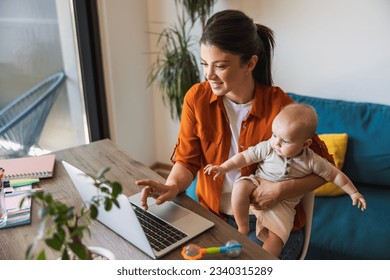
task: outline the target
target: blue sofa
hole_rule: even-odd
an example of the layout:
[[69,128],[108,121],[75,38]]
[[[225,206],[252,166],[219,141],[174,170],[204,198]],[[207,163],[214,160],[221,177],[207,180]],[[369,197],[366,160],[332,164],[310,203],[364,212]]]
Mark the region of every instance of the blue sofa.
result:
[[367,200],[367,209],[364,213],[351,205],[351,201],[348,195],[332,197],[316,197],[314,205],[313,222],[310,243],[306,259],[369,259],[373,260],[390,259],[390,130],[390,106],[368,103],[351,102],[331,99],[317,98],[288,93],[297,102],[313,105],[319,116],[318,134],[329,133],[348,133],[348,142],[344,165],[342,169],[354,183]]
[[[369,259],[373,260],[390,259],[390,213],[390,172],[390,106],[376,104],[352,102],[330,99],[317,98],[288,93],[297,102],[313,105],[319,116],[318,134],[333,133],[348,133],[348,142],[344,165],[342,169],[354,183],[367,200],[367,210],[363,213],[356,207],[352,207],[350,197],[346,195],[327,197],[316,197],[314,205],[312,232],[306,259],[326,260],[333,259],[339,260],[346,259]],[[196,200],[195,189],[196,179],[186,193]]]

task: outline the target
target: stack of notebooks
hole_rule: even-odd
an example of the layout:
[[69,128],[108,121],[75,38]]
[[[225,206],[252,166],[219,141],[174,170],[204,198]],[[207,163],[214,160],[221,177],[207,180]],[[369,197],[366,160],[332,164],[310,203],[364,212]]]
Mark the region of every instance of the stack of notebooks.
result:
[[[1,229],[29,224],[31,223],[32,198],[27,195],[33,190],[33,183],[39,181],[39,178],[48,178],[53,176],[55,161],[55,155],[44,155],[44,156],[17,158],[13,159],[6,159],[0,160],[0,165],[5,171],[2,181],[10,181],[11,188],[6,189],[5,199],[7,211],[7,222]],[[23,198],[24,200],[22,206],[20,204]]]
[[[5,226],[1,227],[0,229],[3,229],[18,226],[29,224],[31,223],[31,219],[32,199],[28,196],[28,192],[32,189],[32,184],[13,188],[13,192],[6,193],[5,198],[7,213],[7,220]],[[20,204],[23,198],[24,200],[22,206]]]

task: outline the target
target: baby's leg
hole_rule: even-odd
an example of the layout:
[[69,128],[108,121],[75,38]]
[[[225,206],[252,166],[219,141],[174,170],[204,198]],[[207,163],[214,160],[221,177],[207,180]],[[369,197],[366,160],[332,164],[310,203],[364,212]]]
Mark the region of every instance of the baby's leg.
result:
[[249,231],[249,218],[250,196],[251,194],[256,187],[251,180],[243,179],[235,182],[232,191],[232,208],[235,219],[238,227],[238,231],[243,234],[247,234]]
[[274,233],[271,231],[269,231],[268,238],[262,241],[264,242],[264,243],[262,247],[264,249],[273,255],[277,257],[279,257],[281,252],[284,245],[282,239]]

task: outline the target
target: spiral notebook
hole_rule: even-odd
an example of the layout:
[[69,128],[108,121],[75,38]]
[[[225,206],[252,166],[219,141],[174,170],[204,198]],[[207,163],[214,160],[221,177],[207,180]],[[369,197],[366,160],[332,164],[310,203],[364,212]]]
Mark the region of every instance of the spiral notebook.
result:
[[0,160],[0,166],[5,170],[3,178],[5,180],[17,179],[30,178],[45,178],[52,177],[54,169],[55,161],[55,157],[54,153],[49,155],[45,155],[39,156],[18,158],[10,159],[6,159]]

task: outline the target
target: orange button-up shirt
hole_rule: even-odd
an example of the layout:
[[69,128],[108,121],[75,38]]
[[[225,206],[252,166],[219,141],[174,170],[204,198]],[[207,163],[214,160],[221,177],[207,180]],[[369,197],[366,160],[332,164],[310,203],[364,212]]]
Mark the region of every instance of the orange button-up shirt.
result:
[[[228,159],[232,136],[229,122],[223,102],[222,97],[216,96],[212,91],[208,82],[203,82],[195,85],[185,94],[180,129],[177,142],[171,159],[174,163],[178,162],[192,172],[194,176],[198,173],[196,192],[199,203],[221,217],[224,217],[220,211],[220,199],[224,177],[220,176],[215,182],[213,176],[205,175],[202,169],[209,163],[219,165]],[[238,145],[238,152],[246,150],[247,148],[270,138],[272,134],[272,122],[274,118],[284,106],[294,101],[278,87],[267,87],[256,84],[254,99],[248,117],[242,122]],[[329,154],[325,145],[316,135],[313,139],[311,147],[315,152],[333,162],[333,158]],[[296,208],[297,212],[294,225],[295,229],[302,227],[305,223],[305,213],[300,204]],[[248,175],[254,173],[257,167],[256,163],[241,169],[241,175]]]

